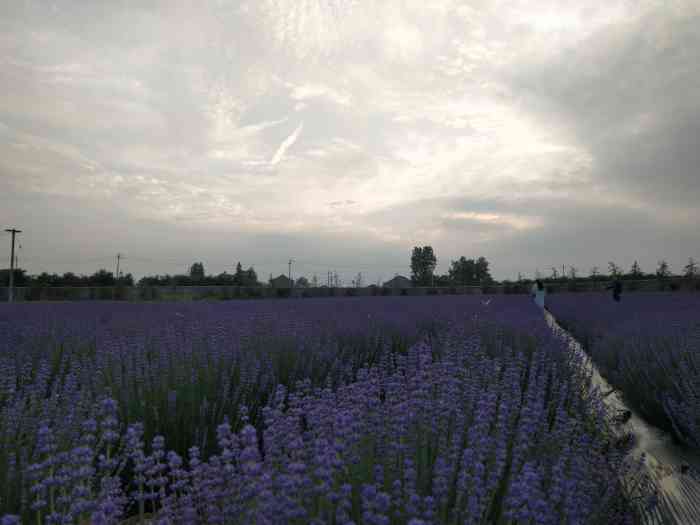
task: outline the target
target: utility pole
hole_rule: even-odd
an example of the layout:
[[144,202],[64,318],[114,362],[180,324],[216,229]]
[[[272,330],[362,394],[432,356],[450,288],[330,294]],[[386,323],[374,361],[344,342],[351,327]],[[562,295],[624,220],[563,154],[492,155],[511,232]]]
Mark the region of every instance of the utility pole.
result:
[[117,255],[116,272],[116,279],[118,282],[119,278],[119,268],[120,264],[121,254],[118,253]]
[[291,270],[291,266],[293,261],[294,260],[290,258],[288,263],[289,267],[289,274],[290,288],[292,287],[293,281],[292,283]]
[[11,249],[10,268],[9,285],[8,298],[8,302],[13,302],[14,273],[15,259],[15,237],[17,233],[21,233],[21,230],[13,229],[5,229],[5,231],[11,233]]

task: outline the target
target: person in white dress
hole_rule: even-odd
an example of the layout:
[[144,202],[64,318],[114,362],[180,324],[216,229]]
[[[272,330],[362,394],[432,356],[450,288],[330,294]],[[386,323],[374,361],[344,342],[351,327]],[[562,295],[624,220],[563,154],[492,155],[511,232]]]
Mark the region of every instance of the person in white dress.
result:
[[544,308],[545,304],[545,297],[546,291],[544,286],[541,280],[537,279],[533,285],[531,294],[534,299],[536,304],[541,308]]

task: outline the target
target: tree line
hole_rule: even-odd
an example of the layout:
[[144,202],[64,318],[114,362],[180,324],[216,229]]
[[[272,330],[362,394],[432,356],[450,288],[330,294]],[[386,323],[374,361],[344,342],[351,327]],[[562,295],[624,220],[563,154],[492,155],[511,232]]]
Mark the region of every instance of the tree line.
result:
[[229,273],[225,271],[217,275],[206,275],[203,263],[201,262],[192,263],[188,274],[172,275],[164,275],[146,276],[139,280],[138,284],[141,286],[165,286],[169,285],[186,286],[190,285],[201,286],[211,285],[230,286],[241,286],[250,287],[263,285],[258,280],[257,274],[252,266],[244,270],[240,262],[237,262],[235,273]]
[[[28,275],[24,269],[14,269],[14,284],[19,287],[49,286],[54,287],[82,287],[121,286],[184,286],[199,285],[240,286],[247,287],[264,286],[251,265],[246,269],[238,262],[234,273],[223,272],[216,275],[206,275],[203,262],[196,262],[191,265],[187,274],[145,276],[136,283],[131,273],[120,275],[117,280],[113,272],[101,269],[90,275],[78,275],[72,272],[60,274],[43,272],[37,275]],[[415,286],[480,286],[497,284],[490,274],[489,261],[484,257],[468,258],[462,256],[452,261],[446,274],[435,274],[438,259],[432,246],[415,246],[412,251],[410,261],[410,281]],[[612,279],[628,280],[665,279],[681,277],[695,279],[700,276],[699,264],[691,256],[680,274],[674,274],[666,260],[660,260],[654,272],[644,272],[636,260],[627,272],[610,260],[605,274],[598,266],[591,267],[588,277],[582,277],[576,267],[570,266],[565,272],[553,266],[548,274],[537,271],[533,277],[546,282],[560,282],[568,280],[601,281]],[[292,286],[301,288],[319,286],[319,279],[314,275],[310,280],[303,276],[297,278]],[[531,283],[533,278],[526,278],[520,273],[516,281],[504,280],[500,284]],[[9,269],[0,269],[0,286],[6,286],[9,281]],[[353,286],[363,287],[362,273],[352,280]],[[336,273],[330,286],[341,286]]]
[[[636,259],[627,272],[614,262],[609,260],[607,267],[609,272],[603,273],[599,266],[592,266],[587,277],[580,276],[577,267],[570,266],[567,271],[560,272],[558,267],[551,267],[549,275],[545,275],[537,270],[535,277],[544,281],[552,282],[570,280],[580,280],[603,281],[612,279],[617,280],[663,280],[673,278],[697,279],[700,275],[700,266],[691,256],[679,274],[674,274],[666,260],[659,260],[656,269],[652,272],[644,272]],[[526,280],[519,275],[518,281]]]
[[437,258],[431,245],[421,247],[414,247],[411,256],[411,281],[413,285],[419,286],[487,285],[495,282],[489,272],[489,263],[485,257],[481,256],[475,259],[462,256],[451,264],[447,274],[437,276],[434,272],[437,264]]

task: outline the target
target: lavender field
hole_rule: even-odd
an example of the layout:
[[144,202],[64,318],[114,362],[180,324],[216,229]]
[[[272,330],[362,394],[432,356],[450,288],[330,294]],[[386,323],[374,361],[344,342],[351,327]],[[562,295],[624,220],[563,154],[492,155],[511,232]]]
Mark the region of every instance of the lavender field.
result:
[[548,307],[561,324],[571,331],[583,345],[608,382],[620,391],[626,402],[654,425],[672,432],[676,439],[691,447],[700,448],[700,296],[696,294],[644,293],[629,294],[619,303],[612,301],[609,296],[592,293],[551,295],[548,299]]
[[619,438],[585,367],[547,327],[538,308],[523,296],[455,296],[419,298],[401,297],[169,304],[68,303],[0,305],[0,512],[4,523],[68,523],[395,524],[532,523],[543,524],[634,523],[651,492],[642,481],[640,464],[627,458],[629,444]]

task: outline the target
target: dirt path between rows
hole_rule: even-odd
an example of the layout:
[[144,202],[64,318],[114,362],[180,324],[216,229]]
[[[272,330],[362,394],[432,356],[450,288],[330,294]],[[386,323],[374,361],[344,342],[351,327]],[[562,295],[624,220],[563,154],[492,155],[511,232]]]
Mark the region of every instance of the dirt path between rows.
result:
[[[635,458],[646,453],[645,465],[658,490],[658,503],[655,508],[645,514],[643,523],[651,525],[661,524],[700,525],[700,452],[674,443],[670,434],[651,425],[644,420],[633,410],[626,406],[618,392],[605,396],[605,404],[614,411],[630,411],[631,416],[627,422],[621,424],[621,430],[631,432],[635,438],[635,447],[632,452]],[[568,332],[559,326],[554,317],[545,309],[545,317],[549,325],[554,331],[567,340],[574,351],[583,355],[587,366],[593,372],[593,383],[606,393],[612,390],[580,345]]]

